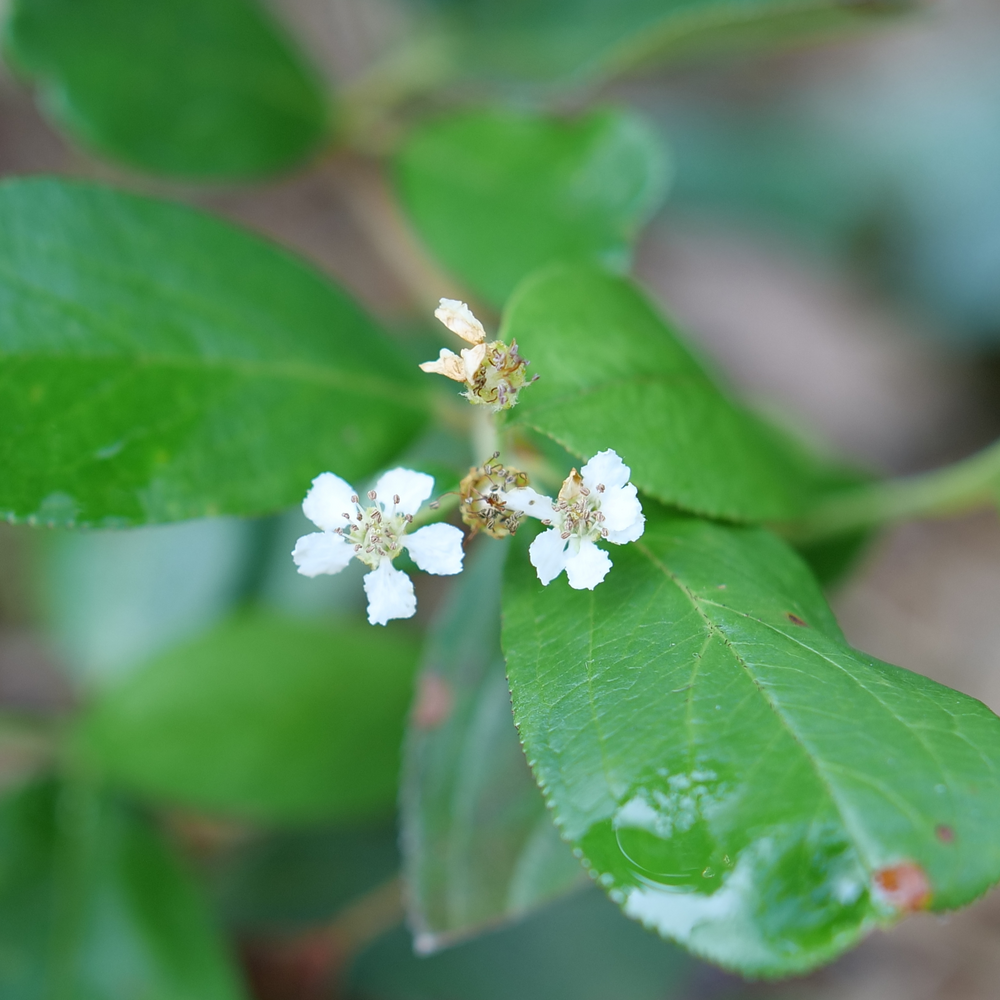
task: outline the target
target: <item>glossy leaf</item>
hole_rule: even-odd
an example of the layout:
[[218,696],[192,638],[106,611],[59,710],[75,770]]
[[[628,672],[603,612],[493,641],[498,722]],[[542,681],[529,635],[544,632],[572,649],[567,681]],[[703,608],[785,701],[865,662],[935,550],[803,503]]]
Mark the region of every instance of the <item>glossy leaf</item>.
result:
[[664,198],[668,177],[665,150],[649,126],[635,114],[614,110],[596,111],[575,119],[544,117],[497,110],[467,112],[424,124],[411,135],[396,159],[396,187],[411,221],[432,251],[452,272],[493,303],[500,306],[522,276],[554,260],[589,260],[624,269],[629,265],[633,241]]
[[6,48],[15,65],[38,84],[42,106],[51,118],[84,145],[105,156],[145,171],[188,178],[215,179],[251,178],[292,167],[318,147],[326,131],[328,114],[322,84],[257,0],[14,0],[6,32]]
[[44,782],[21,789],[0,804],[0,994],[19,1000],[48,1000],[59,997],[105,1000],[176,1000],[181,997],[203,1000],[239,1000],[245,993],[187,873],[157,831],[131,810],[82,789]]
[[151,798],[244,817],[286,821],[319,818],[342,818],[389,812],[395,797],[405,714],[410,701],[417,650],[411,640],[365,625],[332,625],[260,614],[235,619],[201,638],[167,652],[108,691],[83,715],[75,743],[76,754],[110,781]]
[[631,916],[715,962],[751,974],[786,974],[807,969],[842,951],[869,929],[916,909],[947,910],[972,901],[1000,878],[1000,720],[978,701],[849,648],[807,569],[789,549],[765,531],[657,515],[639,542],[614,551],[611,574],[592,593],[571,591],[561,580],[543,589],[524,560],[512,558],[504,605],[504,644],[517,721],[527,754],[564,836],[581,851],[592,873]]
[[823,487],[825,474],[779,433],[723,395],[683,344],[674,328],[629,280],[588,267],[559,265],[526,280],[508,303],[501,332],[503,339],[515,339],[539,380],[523,390],[509,419],[547,434],[583,460],[612,447],[631,468],[635,485],[664,502],[708,516],[751,521],[790,517],[804,510]]
[[350,973],[351,995],[368,1000],[505,1000],[516,997],[520,1000],[661,1000],[690,995],[682,991],[690,968],[682,953],[626,921],[597,891],[590,890],[562,899],[519,924],[496,931],[428,957],[415,956],[410,936],[402,930],[380,939],[359,955]]
[[543,4],[527,0],[437,0],[456,31],[456,62],[462,75],[515,78],[540,83],[605,77],[640,64],[709,51],[773,45],[825,33],[860,29],[876,25],[888,15],[912,7],[906,0],[892,0],[880,5],[848,4],[831,0],[741,0],[737,4],[727,0],[617,0],[612,5],[600,0],[551,0]]
[[0,184],[0,468],[0,517],[56,524],[120,524],[183,519],[222,513],[257,514],[300,502],[314,475],[331,468],[349,480],[367,476],[392,457],[418,432],[425,416],[421,387],[385,337],[347,297],[299,260],[241,231],[187,208],[78,183],[38,178]]
[[410,720],[401,800],[404,860],[411,923],[420,952],[431,951],[491,923],[512,918],[580,884],[585,878],[578,862],[559,837],[526,763],[514,725],[499,641],[500,582],[507,545],[485,540],[456,584],[428,642],[419,681],[419,697]]

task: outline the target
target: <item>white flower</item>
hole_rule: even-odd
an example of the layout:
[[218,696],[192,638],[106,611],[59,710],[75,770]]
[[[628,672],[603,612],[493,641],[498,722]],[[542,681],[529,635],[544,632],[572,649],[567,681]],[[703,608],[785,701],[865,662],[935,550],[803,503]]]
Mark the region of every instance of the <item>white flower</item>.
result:
[[302,506],[305,515],[322,530],[299,538],[292,555],[299,572],[307,577],[341,572],[354,556],[372,568],[364,578],[369,623],[385,625],[390,619],[412,617],[417,605],[413,585],[407,574],[393,567],[392,562],[405,546],[419,569],[438,575],[452,575],[463,571],[462,530],[440,522],[406,534],[414,515],[433,490],[434,477],[400,467],[384,474],[363,500],[346,481],[328,471],[315,478]]
[[519,356],[516,340],[509,345],[498,339],[487,343],[485,329],[463,301],[442,298],[434,314],[448,329],[472,345],[457,354],[446,348],[440,350],[438,359],[418,365],[423,372],[440,374],[466,386],[465,397],[473,404],[489,406],[495,412],[515,406],[519,391],[538,377],[528,378],[526,372],[528,362]]
[[595,454],[579,473],[574,469],[563,483],[556,502],[528,487],[508,491],[505,496],[507,506],[539,519],[551,527],[537,536],[529,547],[529,557],[541,582],[546,586],[565,569],[571,588],[593,590],[605,577],[612,565],[610,556],[595,543],[600,538],[618,545],[634,541],[642,535],[645,521],[635,486],[628,482],[630,470],[612,449]]

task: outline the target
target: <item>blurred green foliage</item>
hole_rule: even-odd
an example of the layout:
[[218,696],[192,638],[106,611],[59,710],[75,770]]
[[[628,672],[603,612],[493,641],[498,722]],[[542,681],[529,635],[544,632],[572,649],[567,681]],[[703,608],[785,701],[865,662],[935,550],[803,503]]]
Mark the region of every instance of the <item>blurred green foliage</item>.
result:
[[6,50],[19,71],[38,84],[43,105],[60,125],[90,149],[141,170],[190,179],[232,180],[253,178],[291,167],[317,148],[326,134],[328,113],[323,84],[257,0],[15,0],[5,32]]
[[197,639],[174,647],[134,672],[96,700],[82,716],[72,744],[75,756],[106,779],[148,797],[241,817],[279,821],[366,816],[390,811],[395,801],[400,747],[417,655],[415,642],[362,625],[332,625],[257,612],[226,622]]

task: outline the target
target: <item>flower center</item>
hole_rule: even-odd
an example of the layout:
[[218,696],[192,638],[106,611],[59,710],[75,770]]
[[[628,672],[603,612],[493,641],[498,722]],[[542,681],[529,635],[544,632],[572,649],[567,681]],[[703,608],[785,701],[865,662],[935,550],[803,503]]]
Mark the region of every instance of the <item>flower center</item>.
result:
[[486,344],[486,356],[469,383],[469,390],[465,395],[472,403],[489,404],[499,411],[515,405],[520,389],[535,380],[527,378],[526,367],[527,363],[519,354],[515,340],[509,346],[499,340]]
[[[377,495],[373,489],[367,495],[373,504],[366,507],[361,506],[359,497],[355,495],[351,499],[355,506],[355,514],[344,513],[348,523],[337,530],[354,547],[356,557],[374,569],[385,559],[392,560],[402,551],[402,538],[408,525],[412,520],[412,515],[386,514],[381,503],[377,503]],[[394,496],[394,503],[399,504],[399,496]]]
[[499,452],[495,452],[489,461],[478,467],[473,467],[460,484],[460,510],[463,522],[476,532],[482,530],[496,539],[515,533],[523,517],[522,513],[507,506],[503,492],[528,485],[528,477],[518,470],[505,467],[499,460]]
[[606,516],[600,511],[601,497],[605,490],[603,484],[599,484],[595,493],[584,485],[581,477],[574,469],[565,482],[553,507],[554,512],[561,525],[561,537],[565,539],[571,536],[592,540],[607,536],[607,530],[603,525]]

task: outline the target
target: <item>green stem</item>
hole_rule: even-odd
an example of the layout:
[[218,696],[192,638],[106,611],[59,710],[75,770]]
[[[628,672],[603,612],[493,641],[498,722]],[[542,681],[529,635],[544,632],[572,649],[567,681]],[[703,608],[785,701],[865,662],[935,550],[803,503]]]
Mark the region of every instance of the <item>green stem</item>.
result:
[[819,504],[806,518],[786,526],[785,534],[796,540],[818,539],[915,518],[950,516],[997,503],[1000,498],[1000,440],[977,454],[951,465],[931,472],[868,484],[832,496]]
[[489,461],[491,457],[499,451],[498,442],[499,442],[496,417],[486,406],[480,405],[474,407],[471,431],[471,443],[474,460],[479,464]]

